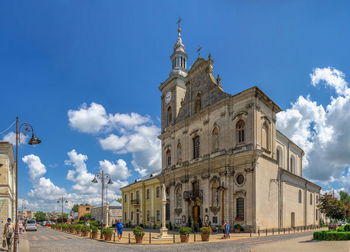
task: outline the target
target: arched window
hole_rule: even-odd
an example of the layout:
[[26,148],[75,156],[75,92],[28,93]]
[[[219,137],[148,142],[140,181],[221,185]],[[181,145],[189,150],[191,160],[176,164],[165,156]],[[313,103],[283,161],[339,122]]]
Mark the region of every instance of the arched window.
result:
[[290,172],[295,173],[295,160],[294,156],[291,156],[290,161]]
[[181,143],[178,143],[177,148],[177,161],[178,163],[182,162],[182,148]]
[[172,109],[170,105],[167,110],[167,126],[169,126],[172,122]]
[[218,127],[215,127],[212,132],[212,151],[214,152],[219,150],[219,131]]
[[236,201],[236,219],[239,220],[244,220],[244,198],[237,198]]
[[182,190],[181,186],[178,186],[176,189],[175,193],[176,197],[176,208],[182,208]]
[[262,147],[263,148],[267,150],[269,150],[269,128],[266,122],[265,122],[262,127],[261,141]]
[[197,136],[193,138],[193,157],[194,159],[199,158],[200,154],[200,138],[201,137]]
[[201,95],[202,94],[198,93],[195,100],[195,113],[197,113],[201,110],[202,106],[201,101]]
[[171,153],[169,149],[166,151],[166,166],[168,169],[171,165]]
[[302,203],[302,192],[303,191],[299,190],[298,197],[298,202],[301,203]]
[[244,143],[245,141],[245,122],[243,120],[239,120],[236,125],[236,134],[237,144]]

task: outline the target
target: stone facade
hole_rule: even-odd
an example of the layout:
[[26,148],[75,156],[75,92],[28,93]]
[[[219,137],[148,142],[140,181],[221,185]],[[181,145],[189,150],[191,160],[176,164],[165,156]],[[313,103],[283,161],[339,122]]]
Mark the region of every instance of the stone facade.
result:
[[[213,61],[209,55],[208,59],[198,58],[189,70],[183,68],[180,75],[174,66],[169,78],[158,87],[162,93],[161,100],[162,132],[159,137],[162,143],[162,171],[159,178],[166,186],[170,221],[176,225],[199,225],[209,220],[213,225],[228,222],[232,224],[239,223],[254,230],[269,228],[283,228],[319,224],[319,212],[317,204],[321,188],[302,177],[302,166],[303,150],[276,129],[276,114],[282,110],[262,90],[255,86],[232,96],[224,92],[219,78],[213,78]],[[178,54],[175,45],[173,56]],[[184,56],[184,49],[180,54]]]
[[87,214],[91,213],[91,210],[92,206],[88,205],[79,205],[78,210],[78,217],[76,218],[81,219],[79,218],[84,217],[85,214]]
[[15,196],[16,170],[14,158],[13,147],[11,143],[5,142],[0,142],[0,221],[5,224],[8,217],[15,219],[15,213],[16,209],[15,202]]
[[[104,206],[103,209],[103,216],[104,218],[103,223],[107,223],[107,226],[112,226],[118,219],[122,219],[122,210],[120,206]],[[91,210],[91,214],[92,218],[100,222],[101,222],[101,211],[102,207],[92,207]]]

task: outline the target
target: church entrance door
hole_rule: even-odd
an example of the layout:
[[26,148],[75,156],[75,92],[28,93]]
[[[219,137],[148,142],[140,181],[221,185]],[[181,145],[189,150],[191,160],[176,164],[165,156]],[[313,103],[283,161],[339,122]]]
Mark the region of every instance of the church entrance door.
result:
[[195,226],[199,223],[200,207],[198,206],[194,206],[193,209],[193,221]]

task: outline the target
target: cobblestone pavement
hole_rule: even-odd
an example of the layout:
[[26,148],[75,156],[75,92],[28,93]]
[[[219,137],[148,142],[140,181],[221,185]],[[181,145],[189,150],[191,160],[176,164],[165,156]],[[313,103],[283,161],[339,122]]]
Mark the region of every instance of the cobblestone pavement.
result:
[[246,239],[241,239],[232,241],[218,242],[208,242],[204,243],[200,242],[192,244],[160,245],[131,245],[113,244],[81,237],[74,235],[52,230],[48,228],[39,227],[38,232],[28,232],[20,237],[29,241],[31,252],[92,252],[101,251],[105,252],[114,251],[121,251],[125,252],[134,251],[154,251],[159,252],[164,251],[168,252],[177,251],[198,251],[202,252],[219,250],[218,251],[242,252],[249,251],[254,247],[264,244],[272,243],[272,242],[292,239],[300,237],[309,236],[313,232],[308,232],[285,235],[281,235],[262,237],[257,237]]

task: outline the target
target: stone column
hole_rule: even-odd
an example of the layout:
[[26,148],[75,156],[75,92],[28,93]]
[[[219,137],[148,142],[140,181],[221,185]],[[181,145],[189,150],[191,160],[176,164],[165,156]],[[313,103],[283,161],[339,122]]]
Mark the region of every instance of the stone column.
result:
[[160,229],[160,238],[166,238],[168,235],[168,229],[166,227],[166,202],[167,204],[166,197],[166,189],[165,184],[162,184],[162,227]]

